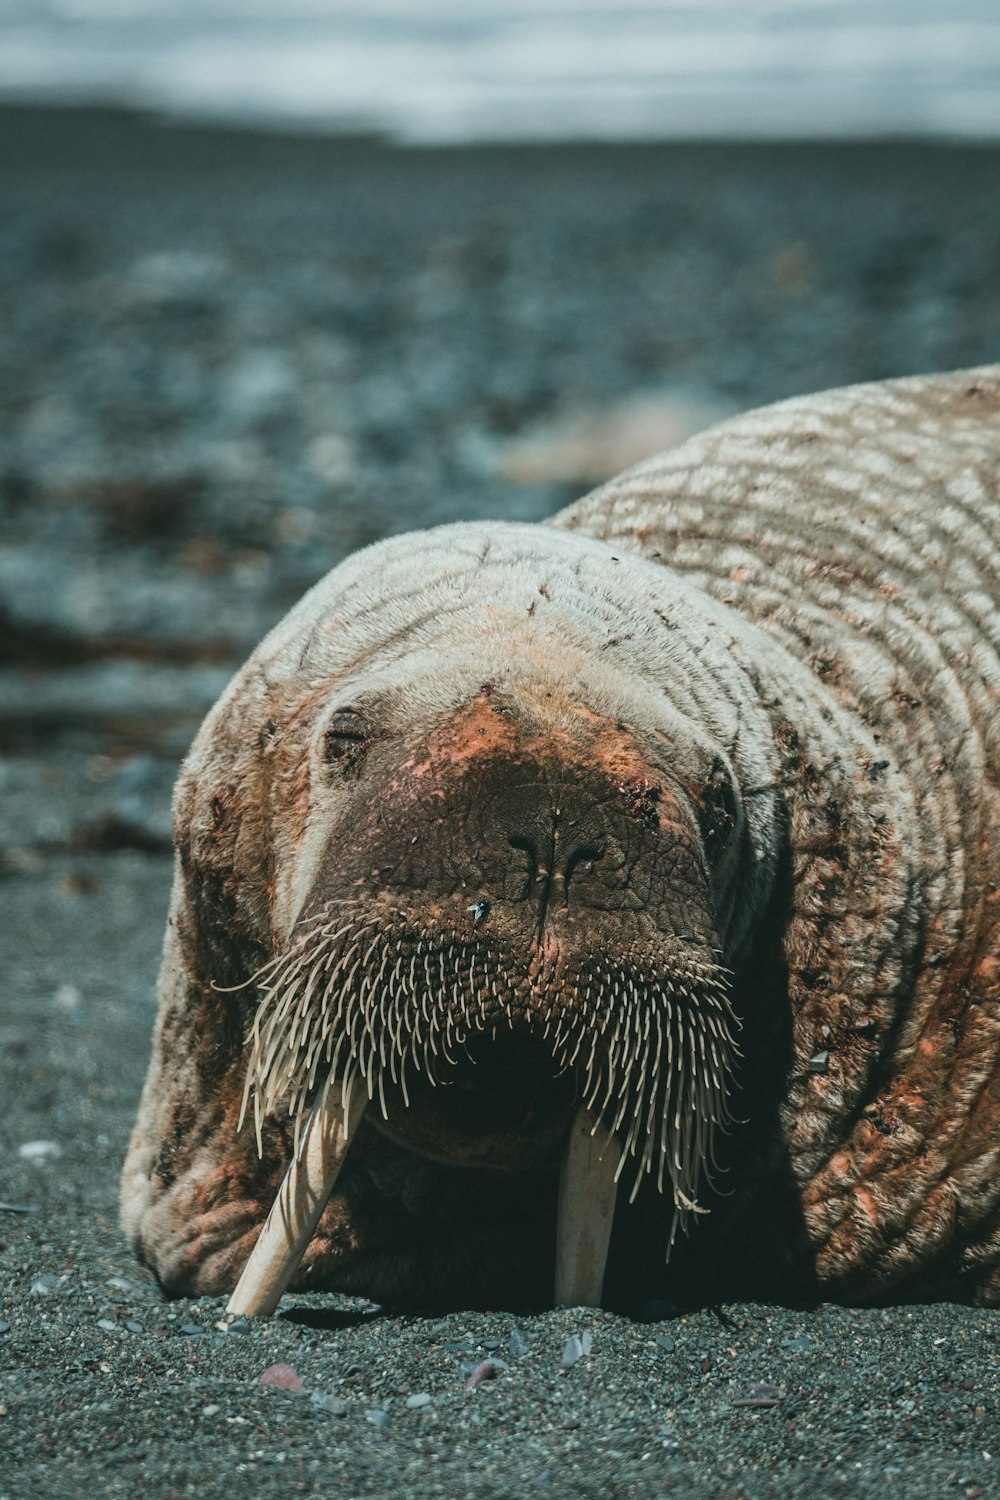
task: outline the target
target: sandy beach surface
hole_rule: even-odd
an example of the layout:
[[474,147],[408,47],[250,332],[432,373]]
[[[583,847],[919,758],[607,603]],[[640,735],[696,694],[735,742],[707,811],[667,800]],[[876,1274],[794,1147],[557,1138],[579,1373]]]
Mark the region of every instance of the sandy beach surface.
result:
[[611,468],[729,411],[822,386],[996,360],[1000,346],[1000,150],[921,145],[398,149],[380,143],[178,128],[119,113],[0,109],[0,1298],[0,1497],[267,1494],[367,1496],[876,1497],[976,1500],[1000,1493],[1000,1329],[995,1312],[943,1305],[875,1309],[647,1306],[643,1321],[573,1310],[407,1315],[342,1297],[287,1297],[277,1320],[227,1324],[222,1301],[166,1302],[126,1248],[117,1225],[117,1176],[145,1070],[170,876],[169,795],[178,762],[201,716],[246,652],[304,589],[352,548],[392,531],[474,516],[540,519]]

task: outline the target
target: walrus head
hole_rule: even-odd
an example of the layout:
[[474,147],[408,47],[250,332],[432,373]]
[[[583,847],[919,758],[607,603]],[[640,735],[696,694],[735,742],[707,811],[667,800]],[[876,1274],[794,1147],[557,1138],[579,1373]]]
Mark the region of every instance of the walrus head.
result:
[[[770,893],[779,843],[775,746],[747,651],[732,640],[728,611],[655,566],[563,531],[479,523],[395,538],[357,554],[319,583],[262,643],[205,723],[182,773],[174,806],[178,873],[161,984],[161,1023],[122,1191],[124,1222],[167,1286],[222,1290],[255,1238],[262,1203],[315,1120],[339,1115],[337,1161],[355,1149],[346,1110],[367,1106],[366,1121],[417,1159],[517,1173],[561,1160],[560,1228],[604,1216],[604,1250],[617,1183],[631,1196],[645,1180],[664,1194],[664,1251],[680,1218],[696,1208],[740,1056],[731,985]],[[261,1162],[254,1172],[242,1146],[252,1118]],[[331,1180],[327,1167],[308,1195],[321,1208]]]
[[676,1204],[691,1208],[714,1128],[726,1117],[726,1087],[735,1054],[734,1027],[703,848],[714,844],[724,865],[729,838],[739,836],[740,815],[730,776],[718,758],[710,770],[710,798],[701,807],[668,777],[666,761],[621,720],[576,699],[561,702],[514,657],[506,671],[474,686],[452,679],[451,694],[417,740],[404,712],[412,696],[396,672],[392,688],[376,684],[333,703],[316,737],[314,780],[323,787],[323,832],[299,877],[306,891],[285,947],[267,967],[265,996],[255,1021],[248,1087],[253,1089],[258,1122],[283,1100],[297,1118],[329,1071],[346,1081],[358,1072],[377,1101],[383,1127],[420,1153],[469,1165],[524,1167],[556,1156],[576,1102],[621,1135],[621,1154],[672,1186]]
[[[271,808],[267,881],[271,955],[252,977],[260,996],[251,1029],[241,1119],[251,1105],[259,1140],[265,1119],[286,1111],[298,1126],[319,1094],[348,1098],[355,1079],[363,1080],[378,1128],[420,1155],[469,1166],[520,1169],[557,1160],[575,1116],[611,1140],[615,1181],[624,1173],[632,1196],[648,1175],[680,1216],[696,1208],[700,1177],[709,1169],[738,1053],[730,973],[768,877],[759,786],[750,811],[740,785],[770,780],[754,762],[756,736],[738,697],[725,698],[705,656],[717,650],[704,596],[662,598],[659,571],[633,559],[620,562],[612,596],[589,543],[547,532],[544,559],[529,528],[468,526],[380,544],[342,567],[337,604],[311,596],[258,652],[256,700],[259,800]],[[697,620],[678,633],[673,617],[687,604]],[[585,1172],[571,1194],[591,1192]]]

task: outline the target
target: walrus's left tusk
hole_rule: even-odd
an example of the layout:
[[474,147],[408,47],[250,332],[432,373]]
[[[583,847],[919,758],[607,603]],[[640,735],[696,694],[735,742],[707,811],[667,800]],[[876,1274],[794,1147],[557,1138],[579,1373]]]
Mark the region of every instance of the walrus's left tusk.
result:
[[355,1128],[369,1100],[364,1080],[356,1076],[342,1097],[339,1085],[333,1083],[312,1110],[299,1150],[289,1166],[260,1235],[229,1302],[227,1312],[234,1315],[272,1314],[290,1281],[313,1234],[345,1160],[349,1145],[348,1130]]
[[616,1196],[615,1173],[621,1151],[613,1136],[601,1123],[595,1127],[594,1115],[582,1107],[573,1120],[562,1161],[559,1194],[556,1257],[555,1306],[600,1306]]

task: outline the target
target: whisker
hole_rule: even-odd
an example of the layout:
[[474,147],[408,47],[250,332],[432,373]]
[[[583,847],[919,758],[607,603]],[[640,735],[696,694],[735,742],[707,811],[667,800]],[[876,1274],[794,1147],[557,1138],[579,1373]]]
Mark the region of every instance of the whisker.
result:
[[459,1067],[475,1062],[474,1039],[519,1030],[551,1056],[553,1079],[567,1072],[576,1079],[576,1097],[618,1140],[617,1180],[627,1177],[631,1203],[645,1180],[672,1204],[668,1247],[692,1215],[706,1211],[698,1202],[699,1185],[718,1174],[717,1135],[730,1124],[729,1090],[740,1053],[735,1037],[740,1024],[731,1004],[732,976],[706,947],[667,948],[660,965],[617,962],[605,952],[579,958],[571,972],[557,962],[520,967],[485,933],[425,932],[404,911],[338,901],[296,925],[286,950],[270,958],[244,983],[219,992],[233,994],[256,983],[260,998],[247,1035],[248,1060],[237,1123],[242,1130],[252,1107],[258,1154],[263,1154],[264,1122],[279,1110],[292,1120],[296,1144],[307,1109],[336,1082],[346,1102],[350,1079],[362,1078],[383,1119],[410,1107],[413,1083],[444,1084]]

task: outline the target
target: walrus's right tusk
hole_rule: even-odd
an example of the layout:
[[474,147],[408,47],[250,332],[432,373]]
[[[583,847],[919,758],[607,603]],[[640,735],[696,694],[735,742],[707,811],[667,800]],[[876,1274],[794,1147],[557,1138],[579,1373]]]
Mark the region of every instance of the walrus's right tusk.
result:
[[556,1253],[555,1306],[600,1306],[616,1196],[615,1174],[621,1150],[612,1135],[601,1123],[595,1128],[594,1115],[582,1107],[574,1118],[564,1152],[560,1178]]
[[312,1236],[348,1153],[348,1130],[356,1127],[368,1102],[365,1080],[355,1075],[343,1098],[338,1083],[329,1085],[311,1113],[298,1153],[292,1159],[256,1244],[228,1304],[227,1313],[235,1315],[272,1314],[291,1279]]

